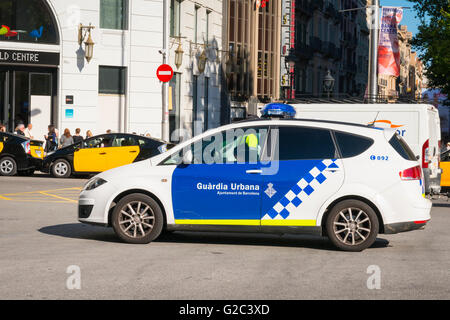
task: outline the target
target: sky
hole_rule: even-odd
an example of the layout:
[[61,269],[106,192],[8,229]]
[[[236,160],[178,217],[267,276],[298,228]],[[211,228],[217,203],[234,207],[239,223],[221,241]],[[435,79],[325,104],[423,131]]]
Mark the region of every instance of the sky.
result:
[[407,25],[408,27],[408,31],[412,32],[414,37],[418,31],[418,27],[420,23],[419,19],[416,17],[416,13],[413,8],[414,4],[408,1],[404,0],[380,0],[380,5],[383,6],[396,6],[411,7],[411,9],[405,9],[404,11],[404,15],[403,19],[401,23],[403,25]]

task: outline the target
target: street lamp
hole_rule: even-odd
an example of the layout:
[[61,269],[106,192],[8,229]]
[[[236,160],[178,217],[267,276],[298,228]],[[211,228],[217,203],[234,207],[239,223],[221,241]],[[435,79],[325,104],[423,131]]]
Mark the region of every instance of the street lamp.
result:
[[178,70],[182,64],[184,52],[182,48],[181,41],[180,39],[179,45],[175,52],[175,64],[177,68]]
[[199,57],[198,60],[198,69],[200,74],[201,74],[205,71],[207,59],[206,52],[205,48]]
[[90,62],[93,57],[93,52],[95,43],[93,41],[91,35],[91,30],[95,28],[95,27],[90,24],[88,25],[90,26],[84,26],[80,23],[79,27],[78,36],[78,44],[81,46],[87,35],[89,37],[85,43],[85,57],[88,63]]
[[328,99],[330,99],[330,95],[334,88],[335,83],[335,79],[331,76],[331,72],[332,71],[328,70],[323,82],[323,89],[328,95]]
[[289,53],[285,58],[285,67],[289,75],[289,93],[287,98],[289,99],[293,99],[295,98],[293,92],[293,78],[294,72],[290,72],[294,67],[295,69],[297,58],[293,52],[292,48],[289,49]]

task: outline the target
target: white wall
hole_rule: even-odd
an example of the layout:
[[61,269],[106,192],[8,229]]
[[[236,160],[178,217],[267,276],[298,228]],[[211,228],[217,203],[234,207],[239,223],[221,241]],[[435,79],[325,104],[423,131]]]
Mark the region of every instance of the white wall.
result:
[[[159,82],[156,78],[156,70],[163,60],[157,51],[162,48],[163,13],[163,0],[129,0],[129,22],[128,31],[99,29],[99,20],[100,0],[49,0],[57,13],[59,22],[62,29],[62,45],[60,101],[60,122],[59,127],[62,129],[67,127],[73,131],[78,126],[84,132],[89,129],[95,134],[103,133],[106,124],[98,122],[97,114],[100,102],[105,100],[98,94],[98,71],[100,65],[128,67],[128,74],[126,98],[123,102],[127,110],[121,120],[119,129],[123,131],[143,133],[149,132],[154,136],[160,136],[161,108],[161,92]],[[84,53],[80,51],[77,39],[79,22],[86,26],[90,23],[96,27],[93,31],[92,36],[94,43],[94,56],[89,65],[83,57]],[[65,95],[74,95],[74,105],[66,106],[65,101]],[[74,109],[74,117],[70,119],[65,119],[65,112],[67,108]],[[111,99],[110,103],[119,103],[120,99]]]
[[[203,50],[202,46],[193,44],[195,37],[194,29],[195,23],[195,5],[200,6],[198,13],[198,33],[197,42],[203,44],[203,41],[206,37],[206,14],[207,10],[211,11],[209,19],[209,37],[208,42],[213,44],[221,50],[227,50],[222,48],[222,0],[200,0],[194,1],[190,0],[181,1],[181,23],[180,28],[181,36],[186,38],[182,39],[182,46],[184,53],[182,65],[178,70],[175,65],[175,50],[177,49],[179,40],[175,38],[171,38],[170,44],[169,57],[170,65],[174,68],[175,72],[181,72],[181,99],[180,126],[191,133],[193,114],[193,88],[192,83],[193,75],[198,75],[198,118],[203,121],[204,109],[204,78],[209,76],[209,128],[220,126],[220,89],[219,69],[220,65],[216,61],[216,57],[217,51],[212,48],[208,49],[208,60],[204,74],[199,73],[197,66],[198,57]],[[225,55],[219,53],[223,59]]]

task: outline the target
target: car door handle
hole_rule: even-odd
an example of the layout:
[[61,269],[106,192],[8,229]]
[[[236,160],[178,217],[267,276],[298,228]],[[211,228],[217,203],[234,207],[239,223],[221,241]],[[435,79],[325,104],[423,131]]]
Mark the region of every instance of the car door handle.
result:
[[104,153],[100,153],[100,155],[106,155],[107,153],[105,151]]
[[326,172],[330,172],[333,173],[341,171],[340,169],[327,169],[323,170]]
[[246,173],[249,174],[262,174],[262,170],[258,169],[260,170],[247,170]]
[[137,151],[128,151],[131,153],[137,153]]

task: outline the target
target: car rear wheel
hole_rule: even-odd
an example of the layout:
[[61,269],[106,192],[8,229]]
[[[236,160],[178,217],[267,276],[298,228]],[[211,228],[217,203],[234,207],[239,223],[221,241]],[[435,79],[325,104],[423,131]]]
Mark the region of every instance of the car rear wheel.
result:
[[337,204],[331,211],[327,218],[326,225],[327,234],[331,242],[338,248],[345,251],[350,251],[359,252],[371,246],[375,241],[378,234],[379,226],[378,218],[375,212],[370,206],[363,202],[356,200],[346,200]]
[[4,158],[0,159],[0,175],[5,176],[13,176],[17,174],[17,166],[16,162],[13,158],[9,157],[2,157]]
[[60,159],[55,161],[52,165],[51,170],[52,175],[56,178],[66,178],[70,176],[71,174],[71,167],[68,161],[67,161],[63,159]]
[[125,197],[116,205],[112,214],[112,225],[115,232],[124,242],[136,244],[146,244],[151,242],[154,240],[161,234],[164,224],[162,211],[157,202],[150,197],[142,194],[132,194]]

